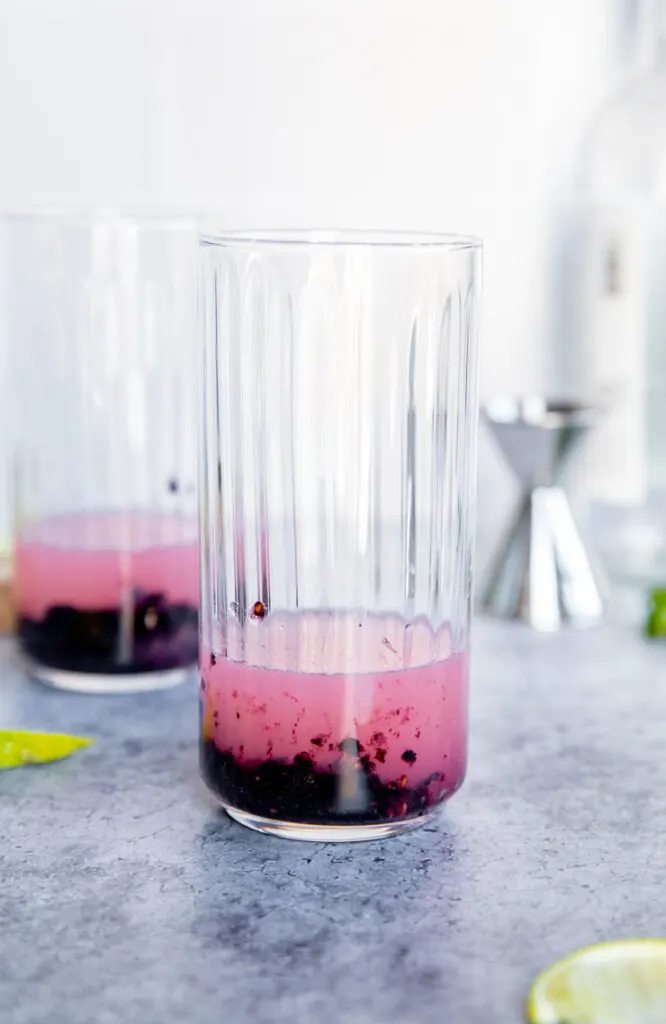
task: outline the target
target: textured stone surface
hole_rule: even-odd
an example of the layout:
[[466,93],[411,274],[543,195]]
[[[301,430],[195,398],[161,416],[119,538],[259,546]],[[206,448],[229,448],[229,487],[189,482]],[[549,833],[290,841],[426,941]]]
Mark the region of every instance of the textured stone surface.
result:
[[25,679],[4,652],[0,682],[0,721],[7,726],[68,730],[96,736],[96,747],[60,764],[0,773],[0,1017],[9,1024],[178,1024],[310,1022],[349,1024],[509,1024],[521,1021],[523,997],[533,975],[553,959],[580,945],[604,938],[665,933],[663,884],[666,868],[666,647],[649,647],[621,628],[539,639],[519,627],[482,623],[475,632],[471,761],[468,782],[444,811],[440,824],[398,839],[349,847],[290,843],[249,833],[220,814],[197,779],[195,682],[168,693],[112,698],[55,693]]

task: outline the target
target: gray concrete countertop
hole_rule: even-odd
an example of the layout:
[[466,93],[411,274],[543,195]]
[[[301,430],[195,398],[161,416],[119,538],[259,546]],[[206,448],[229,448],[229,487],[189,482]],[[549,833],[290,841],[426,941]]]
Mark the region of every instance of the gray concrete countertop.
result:
[[259,1024],[263,1022],[346,1024],[511,1024],[521,1021],[524,995],[537,970],[582,944],[606,938],[666,933],[666,647],[651,647],[621,628],[539,638],[517,627],[481,622],[474,633],[471,763],[467,783],[442,814],[440,823],[401,838],[352,846],[300,844],[253,834],[225,819],[201,785],[197,774],[195,682],[166,693],[111,698],[62,694],[28,681],[12,663],[8,643],[0,656],[0,725],[77,732],[96,737],[96,746],[60,764],[0,773],[0,1018],[4,1024]]

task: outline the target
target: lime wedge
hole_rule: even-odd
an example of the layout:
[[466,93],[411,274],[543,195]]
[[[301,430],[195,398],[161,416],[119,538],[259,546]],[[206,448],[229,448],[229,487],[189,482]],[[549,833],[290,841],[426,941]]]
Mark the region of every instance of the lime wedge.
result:
[[652,590],[649,596],[650,600],[650,604],[648,616],[644,630],[647,637],[652,638],[662,638],[666,637],[666,589],[660,588]]
[[93,740],[62,734],[42,733],[11,730],[0,730],[0,770],[32,763],[44,763],[59,760],[67,757],[78,749],[92,745]]
[[637,939],[597,944],[584,948],[557,962],[537,977],[529,993],[527,1004],[527,1018],[530,1024],[664,1024],[666,1020],[666,939]]

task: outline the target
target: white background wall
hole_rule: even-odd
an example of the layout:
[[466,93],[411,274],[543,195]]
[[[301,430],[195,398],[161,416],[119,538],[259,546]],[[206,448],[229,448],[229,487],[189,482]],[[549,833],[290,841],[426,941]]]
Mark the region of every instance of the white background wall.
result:
[[257,0],[0,0],[0,205],[48,200],[103,201],[138,199],[214,206],[228,224],[312,224],[426,227],[478,233],[486,240],[486,279],[484,381],[489,388],[541,386],[546,310],[544,284],[547,231],[553,202],[567,176],[583,122],[604,86],[606,0]]
[[427,228],[479,233],[486,242],[482,391],[547,388],[548,347],[554,315],[548,291],[549,237],[558,200],[565,194],[583,123],[606,87],[609,0],[56,0],[0,0],[0,207],[46,202],[145,202],[216,207],[227,226],[315,225]]

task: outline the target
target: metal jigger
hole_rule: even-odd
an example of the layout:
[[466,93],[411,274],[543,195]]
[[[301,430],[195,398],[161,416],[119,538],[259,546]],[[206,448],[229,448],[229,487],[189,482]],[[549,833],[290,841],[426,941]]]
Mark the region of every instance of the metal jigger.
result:
[[554,631],[566,624],[578,627],[590,625],[598,621],[603,611],[602,589],[573,517],[561,480],[572,458],[597,420],[597,410],[584,404],[550,401],[536,396],[522,399],[497,399],[484,407],[483,416],[524,490],[518,514],[496,558],[481,604],[483,611],[508,619],[522,619],[538,631]]

